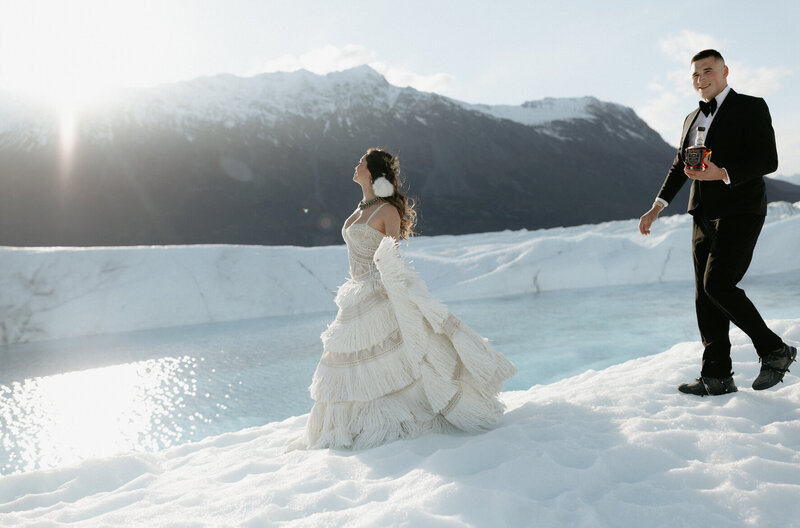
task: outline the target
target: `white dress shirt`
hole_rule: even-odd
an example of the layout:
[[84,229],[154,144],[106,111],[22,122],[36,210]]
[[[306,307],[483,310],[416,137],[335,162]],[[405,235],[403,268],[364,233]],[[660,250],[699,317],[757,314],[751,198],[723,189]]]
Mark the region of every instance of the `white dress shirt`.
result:
[[[701,111],[699,111],[688,133],[688,145],[694,145],[696,141],[698,127],[705,127],[706,138],[707,137],[714,118],[718,112],[720,107],[730,91],[732,87],[726,86],[715,98],[717,105],[715,111],[707,116]],[[726,185],[730,185],[730,178],[726,169],[722,168],[726,175],[723,181]],[[666,207],[669,205],[667,201],[656,197],[656,201]]]

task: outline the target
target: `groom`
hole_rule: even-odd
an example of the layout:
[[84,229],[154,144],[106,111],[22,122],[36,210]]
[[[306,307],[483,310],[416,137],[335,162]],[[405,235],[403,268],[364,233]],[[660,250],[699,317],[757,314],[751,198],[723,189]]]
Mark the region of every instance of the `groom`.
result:
[[[680,392],[704,396],[735,392],[730,354],[729,323],[732,322],[749,336],[761,361],[761,371],[753,383],[754,390],[768,389],[782,380],[797,352],[768,328],[754,305],[737,285],[747,270],[766,215],[766,196],[763,175],[776,171],[778,164],[775,140],[769,111],[764,99],[738,94],[727,85],[728,69],[719,51],[709,49],[700,52],[691,59],[692,84],[703,101],[684,121],[681,145],[653,206],[640,218],[639,231],[646,236],[662,209],[672,201],[688,177],[692,180],[688,210],[693,217],[693,252],[696,292],[696,315],[704,349],[701,375],[696,381],[678,386]],[[685,149],[695,143],[698,127],[706,127],[706,145],[712,152],[705,171],[685,168]]]

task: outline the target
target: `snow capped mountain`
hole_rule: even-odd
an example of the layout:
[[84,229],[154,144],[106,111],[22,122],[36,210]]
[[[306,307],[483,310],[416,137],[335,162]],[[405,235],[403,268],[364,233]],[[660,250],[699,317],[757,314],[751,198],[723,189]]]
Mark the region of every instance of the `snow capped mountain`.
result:
[[[605,106],[624,112],[625,107],[603,103],[593,97],[571,98],[529,101],[519,106],[470,104],[434,94],[421,92],[409,87],[402,88],[389,84],[384,77],[369,66],[364,65],[349,70],[320,75],[303,70],[262,74],[247,78],[225,75],[198,78],[194,80],[149,88],[129,89],[119,93],[116,97],[73,109],[78,129],[90,141],[113,140],[113,134],[96,134],[99,128],[110,130],[119,122],[138,125],[144,128],[171,126],[180,131],[189,131],[194,127],[215,124],[230,128],[254,122],[268,128],[288,118],[305,118],[317,120],[340,119],[347,112],[368,109],[372,112],[394,112],[398,117],[412,111],[415,105],[434,99],[441,103],[537,128],[555,121],[594,120],[600,118]],[[59,121],[64,117],[61,109],[50,106],[37,106],[33,101],[18,101],[1,106],[0,146],[20,145],[19,136],[36,137],[39,144],[56,143],[60,132]],[[427,120],[419,115],[417,121],[426,126]]]
[[[367,65],[322,76],[304,70],[263,74],[247,78],[230,75],[220,75],[149,88],[127,89],[114,98],[75,109],[78,126],[84,134],[91,134],[93,128],[114,126],[120,123],[137,125],[146,128],[170,126],[182,131],[217,123],[228,129],[255,121],[266,128],[288,118],[324,119],[354,109],[365,108],[384,111],[402,111],[403,104],[396,106],[402,94],[405,103],[433,95],[391,85],[379,74]],[[43,144],[56,141],[59,133],[58,121],[62,118],[59,108],[37,106],[31,101],[0,106],[3,126],[0,130],[0,145],[9,145],[17,134],[35,130]],[[94,140],[103,138],[94,135]]]
[[366,67],[320,76],[304,70],[288,73],[281,72],[246,78],[224,75],[203,78],[192,81],[151,89],[137,93],[126,105],[125,112],[137,116],[143,124],[158,117],[168,116],[179,123],[219,122],[234,125],[246,123],[255,120],[266,126],[273,125],[286,116],[316,118],[366,105],[375,108],[390,109],[402,91],[409,91],[389,85],[376,71]]
[[[638,216],[651,201],[675,152],[629,108],[590,97],[531,101],[519,106],[471,105],[442,96],[394,86],[367,65],[322,76],[305,71],[263,74],[247,78],[221,75],[149,88],[131,89],[87,107],[46,109],[0,93],[0,164],[5,172],[0,184],[0,245],[99,245],[225,243],[316,245],[340,243],[339,226],[360,198],[360,189],[350,181],[354,164],[369,146],[383,146],[399,152],[408,192],[419,200],[419,232],[426,234],[465,233],[584,224]],[[786,183],[772,200],[800,201],[800,191]],[[629,170],[631,150],[637,153],[636,170]]]

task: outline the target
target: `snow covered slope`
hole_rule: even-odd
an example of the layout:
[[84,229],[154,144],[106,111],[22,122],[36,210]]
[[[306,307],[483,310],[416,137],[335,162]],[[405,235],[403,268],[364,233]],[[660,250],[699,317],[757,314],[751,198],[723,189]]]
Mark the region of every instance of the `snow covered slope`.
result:
[[[311,248],[242,246],[170,246],[158,247],[77,249],[73,248],[20,249],[0,247],[0,343],[14,343],[155,328],[317,312],[334,310],[333,295],[348,273],[345,247],[337,246]],[[639,235],[636,220],[555,229],[414,238],[404,251],[433,293],[444,301],[494,297],[550,290],[692,279],[689,236],[691,219],[687,214],[659,219],[650,237]],[[800,270],[800,259],[772,258],[800,245],[800,204],[772,203],[749,274],[756,275]]]

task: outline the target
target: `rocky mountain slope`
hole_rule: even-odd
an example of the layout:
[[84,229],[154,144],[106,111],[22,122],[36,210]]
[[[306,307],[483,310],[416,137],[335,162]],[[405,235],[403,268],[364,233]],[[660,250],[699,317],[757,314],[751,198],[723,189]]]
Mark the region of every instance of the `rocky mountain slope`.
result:
[[[653,199],[675,152],[629,108],[591,98],[534,100],[518,107],[471,105],[435,94],[393,86],[371,68],[364,66],[322,76],[305,71],[265,74],[246,79],[225,75],[123,93],[116,98],[70,112],[45,110],[0,95],[0,245],[39,246],[62,245],[128,245],[215,243],[318,245],[341,243],[339,227],[361,197],[359,187],[351,181],[354,165],[368,146],[384,146],[398,153],[409,194],[419,199],[419,234],[435,235],[574,225],[639,216]],[[783,182],[778,187],[770,182],[770,199],[800,200],[800,188]],[[679,197],[670,212],[684,212],[685,197]]]

